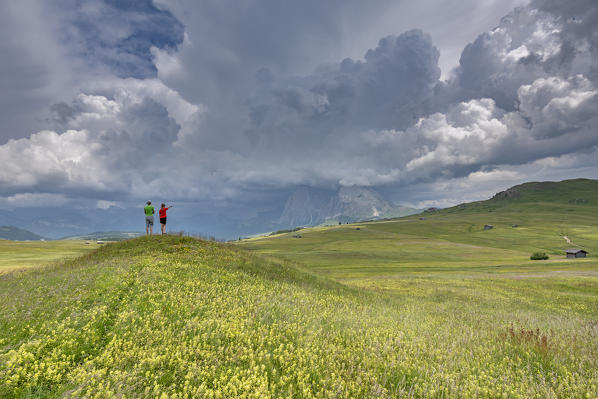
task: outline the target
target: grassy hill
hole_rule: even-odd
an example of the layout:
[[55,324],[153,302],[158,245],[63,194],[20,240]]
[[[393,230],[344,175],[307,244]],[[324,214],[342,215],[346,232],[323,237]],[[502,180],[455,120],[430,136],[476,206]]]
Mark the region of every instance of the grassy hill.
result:
[[[591,256],[598,256],[598,180],[579,179],[555,183],[527,183],[508,190],[509,194],[501,194],[492,199],[393,220],[306,229],[301,231],[301,239],[293,238],[291,233],[271,237],[246,240],[241,245],[261,253],[301,262],[312,269],[348,283],[359,285],[358,279],[374,277],[379,280],[383,277],[392,278],[443,273],[451,275],[478,273],[489,275],[505,273],[560,272],[565,271],[596,272],[596,262]],[[564,250],[576,246],[590,252],[589,259],[566,260]],[[545,251],[551,258],[547,261],[530,261],[530,255],[537,251]],[[484,230],[484,224],[491,224],[494,229]]]
[[43,237],[36,234],[30,231],[18,228],[14,226],[0,226],[0,239],[9,240],[23,241],[27,240],[31,240],[35,241],[43,239]]
[[[311,273],[293,262],[263,257],[232,246],[184,237],[153,236],[107,245],[96,251],[60,265],[0,276],[0,397],[34,397],[279,398],[493,397],[523,398],[538,397],[594,397],[598,389],[598,358],[595,347],[598,337],[598,276],[590,274],[580,279],[571,268],[569,274],[548,277],[530,276],[524,278],[456,277],[428,267],[426,278],[407,278],[391,293],[349,287]],[[366,225],[363,230],[345,230],[347,234],[397,235],[391,230],[372,230]],[[324,255],[333,251],[333,238],[316,229],[303,235],[324,234]],[[337,242],[338,254],[351,249]],[[584,262],[581,273],[591,273],[591,267]],[[304,245],[310,238],[293,241]],[[465,274],[475,268],[467,263]]]

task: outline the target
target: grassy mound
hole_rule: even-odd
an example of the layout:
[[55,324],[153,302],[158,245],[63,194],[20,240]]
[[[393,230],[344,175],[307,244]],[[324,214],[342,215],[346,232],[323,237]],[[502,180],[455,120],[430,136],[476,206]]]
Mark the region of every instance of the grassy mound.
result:
[[533,281],[514,280],[517,285],[462,282],[460,286],[439,281],[434,285],[405,281],[405,295],[390,296],[344,286],[308,273],[290,263],[265,259],[226,245],[187,238],[165,236],[139,239],[110,245],[60,266],[0,276],[0,397],[91,397],[222,398],[227,397],[278,398],[341,397],[345,398],[388,397],[592,397],[597,391],[597,279],[553,281],[538,285]]

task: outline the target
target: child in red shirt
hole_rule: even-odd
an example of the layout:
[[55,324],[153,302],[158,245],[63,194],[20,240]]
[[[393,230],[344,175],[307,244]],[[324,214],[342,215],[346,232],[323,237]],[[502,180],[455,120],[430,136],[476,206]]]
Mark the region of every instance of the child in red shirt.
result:
[[167,217],[166,211],[171,208],[172,208],[172,205],[168,207],[167,208],[163,202],[160,209],[159,210],[159,215],[161,226],[161,233],[165,235],[165,228]]

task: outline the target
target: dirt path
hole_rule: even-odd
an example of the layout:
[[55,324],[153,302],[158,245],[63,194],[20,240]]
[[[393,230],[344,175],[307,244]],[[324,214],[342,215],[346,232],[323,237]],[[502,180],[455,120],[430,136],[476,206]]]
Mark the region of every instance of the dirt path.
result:
[[567,236],[563,236],[563,240],[564,238],[566,242],[570,245],[574,247],[580,247],[580,246],[572,242]]

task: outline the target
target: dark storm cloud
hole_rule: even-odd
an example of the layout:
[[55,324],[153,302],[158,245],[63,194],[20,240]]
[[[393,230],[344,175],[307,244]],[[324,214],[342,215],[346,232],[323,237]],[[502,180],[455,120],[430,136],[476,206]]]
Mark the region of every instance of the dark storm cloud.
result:
[[593,1],[580,0],[571,2],[536,0],[530,6],[519,8],[503,18],[499,26],[492,31],[482,34],[472,43],[466,46],[461,56],[460,64],[451,88],[456,99],[467,99],[483,97],[493,98],[502,109],[513,110],[517,107],[517,91],[522,85],[530,84],[536,79],[554,76],[565,77],[581,74],[595,82],[598,77],[596,73],[598,54],[598,4]]
[[95,67],[98,63],[107,67],[119,77],[147,78],[155,75],[157,71],[154,65],[150,49],[154,47],[173,51],[183,40],[183,26],[169,11],[158,9],[151,0],[122,1],[108,0],[97,2],[81,2],[77,0],[61,0],[51,6],[59,5],[61,12],[57,14],[57,19],[64,28],[60,30],[61,37],[67,44],[74,55],[83,56],[90,66]]
[[64,92],[63,87],[66,77],[61,71],[65,65],[59,47],[53,37],[51,25],[45,18],[41,5],[31,0],[21,2],[0,2],[0,144],[4,144],[9,138],[25,137],[43,128],[41,121],[44,110],[59,98]]
[[453,78],[440,82],[439,51],[428,34],[416,29],[383,38],[360,58],[322,62],[347,29],[357,30],[383,12],[385,4],[310,1],[304,4],[269,1],[223,2],[125,3],[76,3],[71,10],[60,13],[67,54],[85,65],[98,62],[97,78],[79,84],[75,99],[59,99],[51,109],[51,125],[30,137],[0,145],[0,155],[9,167],[0,172],[4,196],[57,194],[97,196],[108,201],[113,197],[144,198],[152,193],[188,200],[274,199],[298,185],[334,188],[353,185],[372,186],[391,192],[404,192],[423,202],[409,187],[436,184],[438,197],[450,182],[457,182],[463,192],[472,192],[484,181],[514,181],[534,174],[529,171],[536,167],[558,172],[561,161],[570,173],[580,167],[575,159],[591,159],[598,147],[596,109],[598,98],[596,71],[596,3],[580,1],[565,11],[558,2],[544,1],[514,10],[495,27],[465,47]]
[[[12,140],[0,147],[0,156],[5,163],[0,179],[5,194],[14,194],[26,188],[30,193],[50,193],[85,196],[85,190],[95,196],[103,192],[125,196],[135,188],[160,178],[161,166],[172,153],[172,148],[181,127],[170,117],[165,106],[148,97],[132,98],[127,94],[113,99],[95,95],[80,95],[68,106],[73,116],[67,122],[64,132],[42,131],[26,139]],[[162,150],[155,153],[156,146]]]
[[481,35],[464,49],[455,77],[447,83],[438,83],[437,52],[428,39],[420,32],[410,32],[395,38],[383,39],[378,48],[369,51],[363,62],[343,61],[338,68],[330,67],[300,79],[278,81],[270,91],[271,98],[253,102],[250,114],[254,121],[253,137],[267,148],[261,154],[276,153],[279,148],[287,157],[295,155],[301,163],[300,154],[312,153],[322,172],[312,174],[311,185],[320,177],[320,184],[401,185],[424,179],[460,178],[474,172],[509,164],[521,165],[547,157],[561,156],[597,146],[595,109],[598,97],[596,84],[591,79],[593,64],[583,50],[589,46],[597,28],[582,21],[585,15],[592,19],[593,11],[578,14],[576,24],[587,26],[585,30],[575,29],[575,38],[571,38],[570,20],[546,11],[524,6],[504,17],[495,29]]
[[247,132],[254,142],[272,152],[272,146],[286,154],[317,150],[324,143],[324,151],[336,152],[337,140],[350,140],[354,135],[370,129],[387,129],[408,127],[428,112],[426,101],[431,96],[433,88],[441,75],[437,64],[439,52],[432,44],[430,37],[415,29],[397,37],[392,36],[381,39],[377,47],[366,52],[364,61],[357,61],[347,58],[339,64],[321,68],[313,74],[298,78],[280,80],[269,86],[258,95],[249,100],[249,113],[253,125]]
[[408,171],[408,180],[459,178],[485,170],[505,169],[509,164],[520,168],[545,158],[576,154],[585,151],[596,151],[598,144],[596,109],[598,98],[598,91],[595,77],[596,57],[593,43],[598,32],[597,24],[593,24],[598,6],[595,2],[578,2],[565,12],[563,3],[537,1],[532,6],[519,8],[504,17],[496,28],[481,35],[464,49],[454,78],[437,86],[432,108],[439,112],[424,118],[406,132],[418,138],[419,155],[413,157],[401,171]]
[[138,1],[105,1],[83,2],[72,0],[49,2],[25,0],[17,2],[0,2],[0,113],[0,145],[10,138],[26,137],[37,131],[55,127],[47,120],[50,108],[55,112],[59,109],[52,104],[69,102],[81,89],[86,82],[101,80],[108,75],[143,77],[155,76],[156,71],[151,52],[152,47],[172,51],[183,41],[183,26],[170,12],[156,8],[150,0]]
[[358,30],[373,22],[391,0],[382,0],[373,4],[356,0],[333,0],[329,1],[309,0],[299,2],[271,0],[251,0],[247,1],[221,0],[222,1],[163,2],[163,6],[169,10],[184,23],[188,39],[187,46],[182,46],[177,56],[177,69],[172,71],[158,60],[161,77],[169,85],[194,102],[217,103],[227,96],[247,96],[247,91],[253,89],[255,72],[262,68],[267,68],[276,76],[284,76],[309,73],[311,69],[322,63],[328,53],[335,50],[347,31]]

